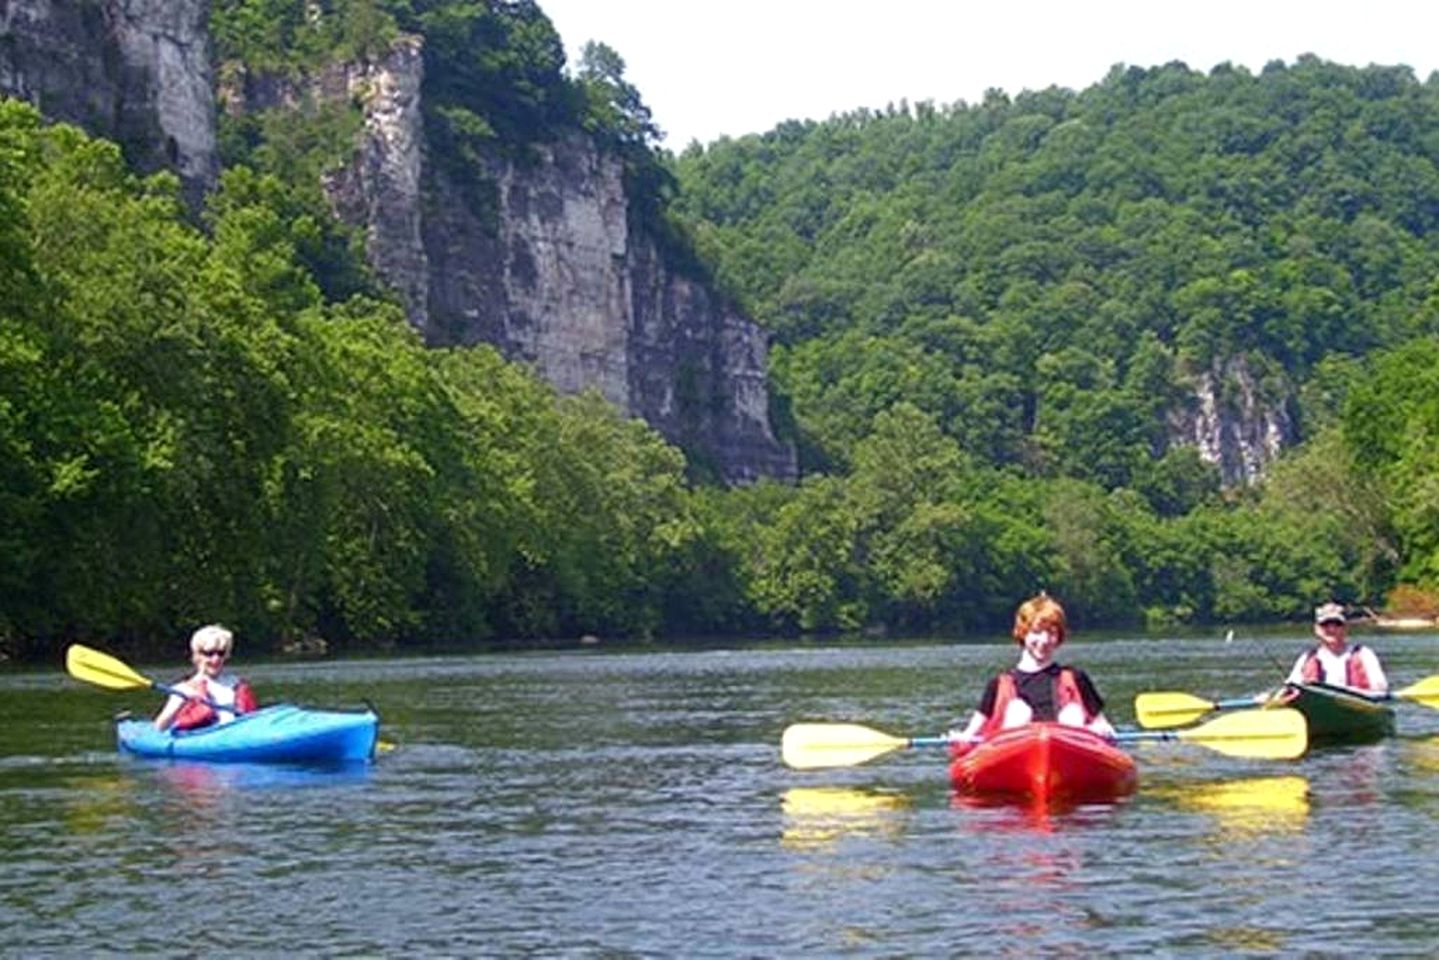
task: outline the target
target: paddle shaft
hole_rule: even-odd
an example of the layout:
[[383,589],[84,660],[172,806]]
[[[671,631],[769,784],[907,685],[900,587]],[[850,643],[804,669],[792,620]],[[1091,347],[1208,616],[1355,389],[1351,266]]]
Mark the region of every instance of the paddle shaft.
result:
[[[1207,742],[1202,729],[1191,728],[1183,731],[1167,730],[1154,731],[1144,730],[1116,730],[1109,739],[1118,744],[1147,741],[1177,741],[1192,742],[1213,748],[1215,744]],[[911,737],[905,742],[908,747],[937,747],[946,746],[957,741],[945,736]],[[1252,707],[1253,700],[1246,700],[1239,703]],[[1258,739],[1266,739],[1262,734]]]
[[1113,738],[1115,742],[1123,744],[1128,743],[1150,741],[1180,741],[1184,739],[1180,735],[1181,731],[1169,730],[1117,730]]
[[185,699],[204,703],[216,711],[225,710],[233,711],[233,707],[224,707],[208,697],[186,692],[177,687],[151,680],[150,685],[152,689],[174,696],[178,696]]

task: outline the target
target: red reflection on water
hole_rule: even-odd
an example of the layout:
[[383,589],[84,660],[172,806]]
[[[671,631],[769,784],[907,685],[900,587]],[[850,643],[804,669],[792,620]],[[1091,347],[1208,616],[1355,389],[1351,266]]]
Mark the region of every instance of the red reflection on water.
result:
[[1009,798],[978,796],[958,791],[951,791],[950,807],[956,810],[985,811],[986,815],[974,822],[984,830],[1017,831],[1047,834],[1066,827],[1090,826],[1108,821],[1114,810],[1123,805],[1121,801],[1110,803],[1081,803],[1060,799]]
[[950,807],[957,810],[981,810],[990,812],[983,819],[984,829],[990,830],[1050,833],[1055,830],[1055,817],[1073,809],[1075,805],[1035,800],[1018,801],[976,796],[960,792],[952,792]]

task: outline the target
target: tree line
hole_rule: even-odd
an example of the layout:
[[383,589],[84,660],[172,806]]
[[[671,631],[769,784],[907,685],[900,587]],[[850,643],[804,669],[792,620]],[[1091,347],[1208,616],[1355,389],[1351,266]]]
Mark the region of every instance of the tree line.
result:
[[[0,104],[0,642],[13,655],[48,656],[71,638],[168,651],[177,632],[217,619],[268,646],[315,634],[342,649],[533,642],[588,633],[642,637],[883,628],[906,632],[994,630],[1036,588],[1061,596],[1084,625],[1154,625],[1294,617],[1321,597],[1376,604],[1398,582],[1432,588],[1439,576],[1436,340],[1437,88],[1398,68],[1348,69],[1306,58],[1262,72],[1116,69],[1096,87],[845,115],[668,155],[654,150],[642,102],[605,48],[571,77],[533,3],[347,3],[348,21],[285,21],[254,1],[213,5],[229,53],[293,68],[400,28],[437,30],[435,121],[457,124],[438,161],[466,170],[466,149],[519,148],[570,121],[636,158],[637,206],[774,332],[774,411],[804,453],[802,482],[725,490],[696,482],[681,452],[593,396],[563,397],[488,349],[426,350],[362,260],[361,239],[327,217],[313,178],[353,118],[261,115],[222,129],[227,167],[198,224],[182,206],[174,176],[135,177],[116,145],[53,125],[19,102]],[[1238,357],[1298,426],[1293,449],[1256,485],[1231,489],[1166,426],[1199,375]]]

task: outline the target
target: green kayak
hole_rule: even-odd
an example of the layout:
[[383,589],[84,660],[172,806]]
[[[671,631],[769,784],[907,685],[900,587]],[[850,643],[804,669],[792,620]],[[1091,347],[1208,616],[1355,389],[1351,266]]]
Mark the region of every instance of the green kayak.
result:
[[1321,683],[1289,684],[1296,695],[1286,705],[1297,709],[1305,716],[1309,730],[1309,743],[1318,745],[1371,743],[1395,733],[1395,718],[1388,697],[1375,697],[1353,690]]

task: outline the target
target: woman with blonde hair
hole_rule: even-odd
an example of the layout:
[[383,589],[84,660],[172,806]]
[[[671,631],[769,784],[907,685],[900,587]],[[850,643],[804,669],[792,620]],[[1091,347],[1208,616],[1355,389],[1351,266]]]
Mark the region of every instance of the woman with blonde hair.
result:
[[967,727],[951,736],[952,740],[979,742],[1002,730],[1034,721],[1052,721],[1084,728],[1102,736],[1114,737],[1114,729],[1103,713],[1104,702],[1087,673],[1077,667],[1060,665],[1053,657],[1068,635],[1064,608],[1043,591],[1018,606],[1011,635],[1021,649],[1017,666],[991,678]]
[[233,651],[234,637],[230,630],[216,623],[199,628],[190,639],[191,659],[195,673],[175,685],[177,692],[170,696],[153,722],[156,729],[163,731],[172,728],[182,730],[229,722],[237,716],[257,709],[256,699],[247,682],[225,671],[225,665]]

